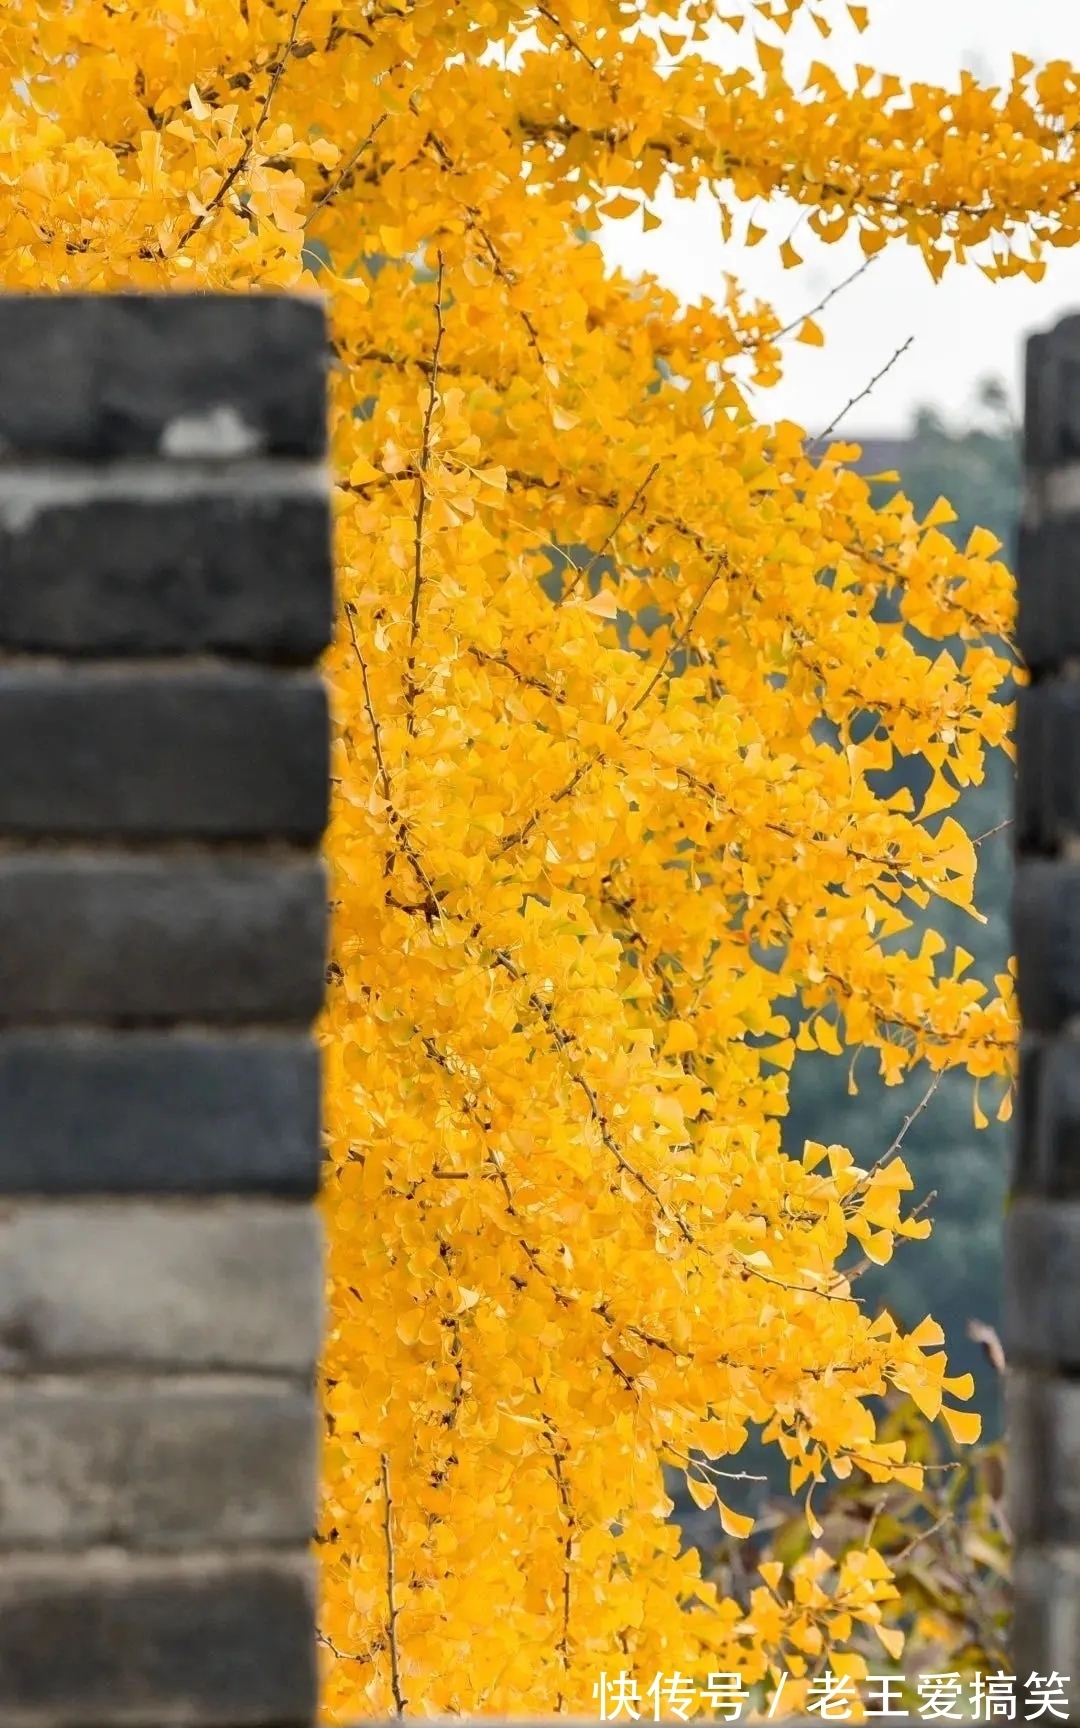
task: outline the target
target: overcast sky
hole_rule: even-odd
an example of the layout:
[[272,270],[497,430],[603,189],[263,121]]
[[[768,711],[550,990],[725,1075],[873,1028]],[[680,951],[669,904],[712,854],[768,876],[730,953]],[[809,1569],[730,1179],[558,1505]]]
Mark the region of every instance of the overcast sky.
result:
[[[1047,273],[1038,285],[1020,277],[992,284],[973,266],[951,267],[936,286],[917,252],[898,240],[818,317],[827,337],[824,350],[788,343],[785,381],[758,398],[762,419],[792,418],[812,432],[824,429],[911,335],[912,346],[843,422],[846,433],[903,433],[920,403],[936,405],[951,420],[963,420],[978,379],[991,373],[1005,382],[1018,409],[1023,338],[1028,330],[1047,327],[1066,311],[1080,310],[1080,248],[1058,253],[1046,249]],[[1080,2],[1074,0],[897,0],[869,0],[871,27],[860,37],[836,5],[834,33],[827,44],[810,25],[789,36],[792,69],[821,57],[846,73],[857,60],[904,77],[952,86],[962,66],[995,83],[1009,78],[1013,50],[1036,60],[1080,60]],[[725,270],[779,310],[785,322],[808,309],[862,261],[857,239],[825,247],[802,225],[796,243],[805,263],[799,270],[785,271],[767,240],[752,251],[722,240],[714,205],[670,200],[663,205],[664,227],[643,235],[639,217],[607,225],[601,238],[608,260],[632,273],[650,269],[686,300],[705,294],[722,300]],[[791,206],[777,211],[774,232],[784,239],[800,213]],[[728,53],[737,39],[723,30],[716,41]]]

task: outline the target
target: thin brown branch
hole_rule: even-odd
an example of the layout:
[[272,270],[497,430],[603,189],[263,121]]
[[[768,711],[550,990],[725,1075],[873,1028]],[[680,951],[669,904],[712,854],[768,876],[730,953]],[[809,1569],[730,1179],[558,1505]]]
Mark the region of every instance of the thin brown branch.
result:
[[599,549],[584,567],[576,568],[572,578],[559,597],[559,605],[571,595],[582,579],[587,581],[596,566],[613,544],[616,536],[634,510],[661,466],[660,462],[656,460],[639,484],[629,502],[615,523]]
[[[718,567],[695,603],[690,615],[678,636],[673,639],[644,689],[629,707],[625,707],[615,727],[616,735],[621,735],[632,716],[644,705],[665,673],[672,658],[685,645],[698,615],[722,571]],[[505,853],[526,839],[550,810],[573,795],[579,783],[592,768],[602,765],[605,760],[603,751],[598,751],[576,769],[568,781],[553,795],[545,806],[537,808],[521,826],[501,841],[499,851]]]
[[[562,1586],[562,1621],[561,1634],[556,1647],[561,1660],[564,1682],[568,1684],[571,1598],[571,1570],[576,1522],[562,1465],[562,1459],[556,1442],[557,1433],[550,1418],[545,1414],[546,1434],[552,1453],[554,1474],[561,1508],[566,1526],[562,1542],[563,1577]],[[561,1686],[557,1696],[556,1711],[561,1714],[567,1710],[566,1698]]]
[[1013,818],[1008,818],[973,838],[972,844],[977,847],[990,838],[1007,829],[1013,825]]
[[851,410],[870,395],[875,387],[887,374],[912,345],[915,337],[910,335],[895,351],[883,367],[872,377],[864,388],[849,400],[821,434],[809,442],[808,449],[812,450],[826,442]]
[[398,1639],[396,1594],[395,1553],[392,1525],[392,1504],[388,1457],[382,1453],[381,1460],[381,1473],[384,1507],[384,1531],[386,1547],[386,1565],[388,1612],[388,1640],[391,1669],[391,1684],[396,1714],[399,1718],[405,1715],[406,1701],[402,1693]]
[[888,1147],[868,1170],[865,1177],[859,1185],[860,1190],[866,1186],[871,1178],[899,1152],[909,1131],[915,1122],[927,1108],[941,1084],[944,1073],[943,1069],[936,1072],[922,1097],[904,1119],[895,1137]]
[[[849,1282],[853,1282],[870,1270],[871,1266],[877,1264],[868,1257],[863,1257],[860,1261],[848,1269],[844,1275]],[[913,1208],[909,1216],[909,1221],[917,1220],[920,1216],[930,1208],[938,1196],[936,1190],[932,1190],[928,1195]],[[901,1236],[901,1242],[907,1239]]]
[[589,771],[603,760],[602,754],[598,754],[579,766],[566,784],[552,795],[548,805],[537,809],[520,827],[502,840],[499,847],[501,853],[507,852],[527,838],[548,811],[571,796],[580,782]]
[[[880,254],[874,254],[867,258],[851,273],[832,288],[809,310],[774,332],[767,340],[778,341],[801,327],[805,321],[824,309],[830,302],[865,273],[876,261]],[[751,343],[742,346],[752,348],[761,344]]]
[[341,192],[349,190],[352,182],[352,176],[361,158],[373,142],[380,129],[385,123],[388,117],[385,113],[380,115],[365,137],[354,149],[335,178],[313,202],[308,219],[308,223],[325,208],[336,199]]
[[437,255],[437,271],[435,306],[437,326],[422,433],[422,441],[419,459],[418,492],[414,532],[414,573],[410,607],[410,631],[405,683],[406,727],[409,737],[414,737],[416,730],[415,703],[418,691],[416,680],[416,644],[418,639],[421,597],[424,584],[423,551],[423,535],[428,495],[427,478],[431,460],[431,443],[433,419],[438,400],[439,362],[445,331],[443,307],[444,261],[441,249]]
[[954,1513],[950,1511],[941,1515],[933,1524],[910,1540],[906,1546],[894,1555],[888,1555],[888,1561],[891,1569],[895,1572],[896,1568],[909,1558],[916,1549],[943,1528],[954,1521]]
[[594,73],[602,76],[602,70],[570,32],[548,8],[542,4],[537,7],[538,12],[551,23],[571,51],[579,56]]
[[[531,989],[528,996],[529,1006],[538,1014],[547,1029],[556,1049],[566,1064],[570,1079],[584,1094],[589,1104],[590,1114],[604,1145],[622,1172],[632,1178],[649,1196],[664,1220],[675,1228],[687,1243],[693,1244],[694,1237],[683,1219],[672,1213],[651,1183],[628,1159],[612,1133],[595,1092],[588,1080],[568,1060],[572,1038],[557,1022],[550,1006]],[[504,950],[496,950],[493,961],[517,982],[528,986],[528,979]]]
[[[392,785],[382,745],[381,727],[374,709],[367,665],[356,635],[353,603],[345,602],[344,611],[352,644],[361,672],[365,709],[371,733],[377,771],[387,812],[399,851],[407,860],[424,892],[425,900],[416,908],[430,921],[443,918],[441,902],[425,869],[412,839],[408,824],[395,805]],[[406,911],[414,908],[402,907]]]
[[237,181],[249,167],[272,104],[288,64],[296,49],[299,25],[308,0],[298,0],[292,16],[289,36],[277,60],[272,64],[270,80],[251,134],[245,142],[240,156],[225,176],[207,205],[198,213],[179,239],[174,256],[199,232],[222,205]]
[[686,644],[695,623],[705,603],[722,574],[722,568],[718,567],[697,599],[685,624],[669,645],[660,663],[655,669],[650,681],[630,708],[626,710],[622,719],[615,729],[620,733],[630,719],[645,703],[666,671],[672,659]]
[[563,704],[567,698],[547,681],[522,671],[507,659],[505,653],[496,655],[485,652],[471,644],[468,651],[481,664],[492,665],[504,670],[523,685],[534,689],[556,704]]

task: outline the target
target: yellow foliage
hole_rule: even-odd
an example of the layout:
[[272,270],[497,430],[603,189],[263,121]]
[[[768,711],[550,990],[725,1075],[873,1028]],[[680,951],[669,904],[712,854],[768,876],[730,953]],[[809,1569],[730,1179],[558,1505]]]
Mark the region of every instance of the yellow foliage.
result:
[[[660,1465],[736,1454],[755,1423],[785,1451],[796,1489],[855,1463],[876,1482],[920,1480],[901,1442],[880,1442],[867,1404],[893,1385],[938,1411],[946,1358],[862,1309],[837,1264],[854,1239],[879,1258],[923,1227],[900,1215],[901,1167],[785,1149],[781,1129],[795,1047],[870,1048],[891,1084],[921,1061],[1009,1081],[1014,1033],[1011,975],[992,996],[932,950],[898,947],[908,905],[971,900],[974,858],[955,822],[931,833],[904,797],[882,798],[867,778],[896,752],[924,755],[935,775],[927,810],[945,810],[1000,740],[1013,584],[984,533],[962,553],[900,496],[876,510],[842,443],[816,460],[797,426],[754,424],[745,388],[776,381],[789,331],[730,282],[722,301],[684,307],[656,281],[613,277],[591,237],[603,215],[653,222],[657,191],[713,195],[725,224],[781,194],[816,212],[828,236],[854,225],[869,256],[894,238],[918,246],[933,273],[964,252],[1001,275],[1029,267],[1016,248],[1073,243],[1078,227],[1072,73],[1019,61],[1009,89],[906,90],[861,68],[851,89],[820,64],[801,94],[786,80],[783,36],[800,0],[742,14],[701,0],[535,6],[520,0],[5,0],[0,32],[7,91],[0,127],[4,289],[328,289],[333,327],[332,431],[340,608],[327,674],[334,701],[333,954],[325,1022],[331,1318],[324,1366],[328,1428],[321,1538],[327,1718],[392,1712],[589,1713],[600,1668],[763,1675],[879,1619],[887,1578],[803,1572],[790,1602],[761,1587],[746,1615],[704,1583],[668,1525]],[[886,594],[924,638],[968,643],[963,664],[924,655],[874,608]],[[545,576],[553,544],[570,560]]]

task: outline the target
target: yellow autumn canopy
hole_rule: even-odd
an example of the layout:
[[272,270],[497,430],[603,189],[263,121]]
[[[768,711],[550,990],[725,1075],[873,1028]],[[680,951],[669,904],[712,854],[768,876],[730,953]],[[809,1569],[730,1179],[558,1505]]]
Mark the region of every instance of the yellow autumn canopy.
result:
[[[791,328],[737,292],[687,308],[656,282],[612,276],[591,236],[604,216],[654,223],[658,189],[712,194],[726,232],[756,238],[755,201],[795,198],[819,236],[917,245],[934,274],[968,254],[992,274],[1039,273],[1039,248],[1076,239],[1078,75],[1017,60],[1010,88],[906,89],[863,68],[851,85],[819,63],[800,92],[785,77],[784,33],[798,4],[694,0],[6,0],[0,18],[0,253],[4,289],[292,288],[329,294],[335,345],[331,430],[338,488],[339,632],[327,665],[335,704],[334,957],[325,1023],[332,1315],[327,1346],[323,1617],[328,1718],[424,1711],[590,1712],[599,1671],[766,1674],[880,1619],[893,1587],[874,1553],[807,1559],[789,1591],[765,1577],[746,1612],[703,1583],[665,1520],[661,1460],[690,1467],[700,1501],[724,1498],[723,1464],[759,1423],[790,1459],[795,1489],[857,1463],[880,1481],[907,1470],[900,1447],[879,1443],[867,1401],[893,1384],[933,1414],[969,1387],[947,1381],[940,1331],[869,1320],[836,1266],[852,1241],[877,1260],[926,1227],[903,1217],[906,1171],[877,1147],[785,1147],[786,1085],[795,1049],[870,1049],[891,1082],[920,1061],[1008,1084],[1014,1033],[1010,979],[991,997],[930,941],[904,947],[905,906],[971,902],[975,853],[947,809],[1008,730],[1002,685],[1013,588],[989,535],[958,554],[941,531],[947,509],[918,524],[902,498],[875,510],[842,445],[811,453],[798,427],[755,425],[740,385],[776,380],[787,340],[819,341],[813,320]],[[896,752],[923,756],[935,772],[925,809],[872,789]],[[963,658],[918,653],[902,626],[963,642]],[[827,40],[832,4],[808,9]]]

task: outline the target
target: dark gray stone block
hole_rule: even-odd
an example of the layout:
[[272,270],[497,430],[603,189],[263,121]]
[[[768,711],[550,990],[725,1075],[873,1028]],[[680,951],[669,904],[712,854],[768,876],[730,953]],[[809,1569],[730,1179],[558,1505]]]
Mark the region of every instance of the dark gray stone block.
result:
[[29,849],[0,855],[0,1020],[8,1024],[85,1020],[115,1023],[248,1022],[307,1024],[319,1013],[324,989],[325,891],[323,867],[317,860],[175,853],[162,856]]
[[1025,460],[1030,468],[1045,469],[1080,459],[1080,317],[1074,314],[1064,318],[1050,331],[1036,333],[1028,339],[1025,361],[1025,405],[1024,422]]
[[1015,1193],[1058,1198],[1080,1198],[1080,1038],[1067,1034],[1044,1038],[1026,1033],[1021,1040],[1018,1085],[1018,1108],[1014,1124],[1012,1186]]
[[218,1035],[185,1031],[113,1032],[58,1029],[0,1031],[0,1194],[265,1193],[310,1197],[317,1191],[321,1158],[319,1051],[304,1034]]
[[1004,1348],[1009,1365],[1054,1371],[1073,1372],[1080,1370],[1080,1201],[1050,1200],[1020,1196],[1011,1201],[1006,1215],[1004,1237]]
[[4,295],[0,301],[0,456],[58,456],[99,460],[131,455],[268,453],[276,455],[321,456],[325,448],[325,387],[329,349],[322,303],[291,295],[128,294],[110,295]]
[[307,1204],[253,1197],[204,1200],[89,1199],[0,1201],[0,1372],[18,1374],[137,1369],[312,1374],[318,1354],[323,1300],[322,1231],[317,1211]]
[[1056,1031],[1080,1013],[1080,864],[1035,859],[1021,862],[1016,869],[1012,899],[1012,925],[1017,964],[1017,992],[1022,1020],[1026,1030],[1045,1033]]
[[184,1728],[268,1728],[313,1718],[316,1705],[315,1615],[312,1569],[306,1556],[150,1558],[105,1551],[93,1555],[13,1556],[0,1560],[0,1717],[7,1728],[18,1728],[37,1711],[42,1719],[65,1725],[124,1724],[126,1728],[160,1728],[163,1723],[184,1724]]
[[[1077,1677],[1080,1673],[1080,1549],[1065,1546],[1022,1551],[1015,1556],[1012,1569],[1013,1621],[1011,1636],[1011,1668],[1017,1677],[1017,1695],[1032,1674],[1048,1676],[1053,1672],[1069,1678],[1063,1690],[1070,1706],[1069,1721],[1077,1721]],[[1025,1717],[1024,1705],[1018,1701],[1017,1720]],[[1045,1722],[1061,1719],[1045,1713],[1039,1719]]]
[[246,1543],[303,1545],[312,1539],[315,1524],[317,1422],[312,1391],[290,1381],[200,1375],[99,1381],[92,1378],[0,1379],[0,1549],[59,1548],[77,1550],[104,1544],[157,1552],[230,1547]]
[[10,526],[0,511],[0,646],[8,650],[97,656],[212,652],[285,663],[311,664],[331,639],[333,591],[330,510],[324,496],[285,491],[271,471],[261,486],[144,497],[103,497],[45,504],[23,525]]
[[1072,679],[1052,678],[1017,692],[1017,741],[1016,846],[1021,854],[1056,855],[1070,838],[1080,837],[1080,778],[1076,766],[1080,761],[1080,682]]
[[228,838],[268,837],[313,842],[325,827],[328,800],[329,724],[325,691],[317,676],[231,666],[187,666],[183,662],[160,666],[0,666],[0,833],[15,835]]
[[1020,525],[1017,558],[1018,586],[1017,639],[1021,654],[1029,669],[1037,675],[1056,669],[1069,659],[1080,658],[1080,516],[1073,514],[1045,520],[1038,526]]
[[1080,1545],[1080,1383],[1014,1370],[1006,1378],[1006,1428],[1009,1439],[1008,1476],[1009,1519],[1015,1542],[1023,1548],[1056,1542]]

